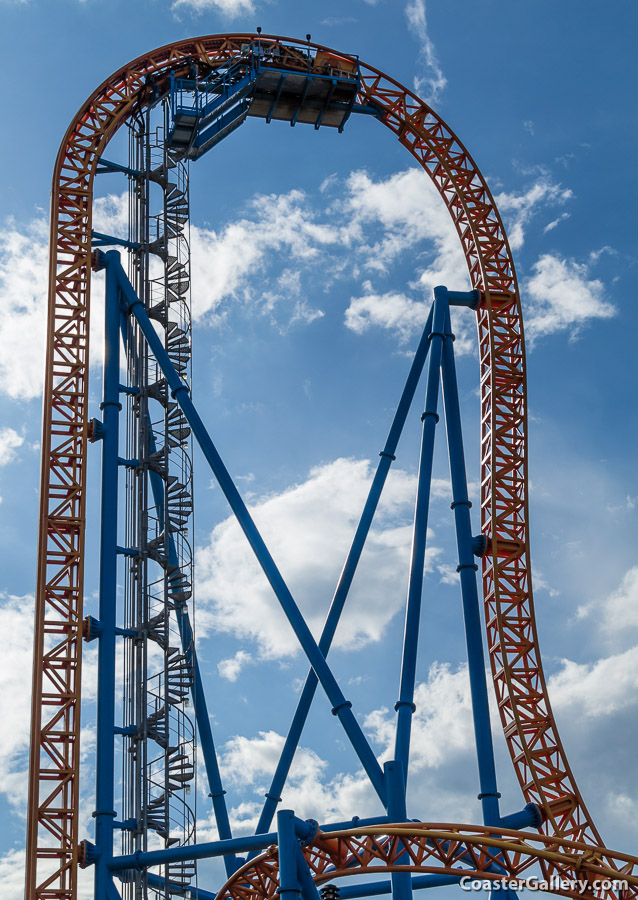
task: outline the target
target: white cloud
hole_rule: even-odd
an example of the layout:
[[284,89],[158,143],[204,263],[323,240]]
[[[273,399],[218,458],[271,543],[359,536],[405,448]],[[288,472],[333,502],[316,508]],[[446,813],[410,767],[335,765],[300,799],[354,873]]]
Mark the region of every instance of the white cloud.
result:
[[525,235],[525,228],[536,213],[543,208],[563,205],[573,197],[573,192],[552,181],[544,172],[532,184],[524,193],[502,192],[495,197],[497,206],[504,219],[507,230],[510,245],[513,250],[518,250],[523,246]]
[[233,657],[222,660],[217,664],[218,671],[221,677],[231,682],[235,682],[244,666],[252,661],[252,656],[244,650],[239,650]]
[[[262,271],[270,253],[274,251],[285,251],[287,258],[305,264],[321,261],[323,249],[349,241],[346,230],[330,224],[316,223],[316,213],[309,204],[303,191],[294,190],[282,195],[260,195],[251,202],[249,209],[252,218],[245,217],[226,226],[218,234],[215,230],[191,226],[192,281],[192,302],[193,314],[196,319],[207,319],[223,316],[222,301],[231,298],[246,301],[253,299],[250,283],[252,277]],[[279,281],[277,293],[269,292],[262,311],[271,312],[278,296],[290,297],[292,272],[288,274],[288,281]],[[299,308],[294,309],[293,317],[316,318],[319,311]]]
[[22,445],[24,441],[24,436],[20,435],[13,428],[5,427],[0,430],[0,466],[6,465],[14,461],[16,457],[16,449]]
[[434,45],[429,35],[427,27],[425,0],[409,0],[406,6],[406,14],[409,26],[421,43],[420,55],[424,70],[424,74],[415,78],[415,88],[418,93],[423,95],[423,99],[430,105],[436,104],[448,81],[442,71]]
[[572,338],[591,319],[612,317],[615,313],[615,307],[605,299],[605,288],[600,280],[590,278],[590,268],[588,264],[550,254],[543,254],[533,267],[533,276],[526,281],[523,297],[528,298],[528,307],[525,312],[526,334],[531,342],[545,335],[569,329]]
[[638,627],[638,566],[634,566],[628,570],[619,586],[607,597],[578,609],[578,617],[582,619],[595,617],[597,624],[597,629],[605,634],[616,648],[630,640],[635,640]]
[[578,715],[588,718],[610,717],[618,711],[638,703],[638,647],[633,647],[622,653],[598,660],[592,663],[578,663],[565,659],[559,672],[549,678],[548,687],[552,703],[557,712],[561,711],[572,712],[578,710]]
[[528,132],[531,136],[535,136],[535,123],[531,120],[525,120],[523,123],[524,130]]
[[18,399],[27,399],[38,396],[41,391],[44,366],[44,344],[45,340],[48,248],[48,226],[44,217],[33,220],[24,230],[19,230],[11,220],[0,234],[0,302],[3,312],[0,322],[0,340],[3,350],[0,360],[0,390],[8,396]]
[[244,14],[251,14],[255,12],[255,6],[252,0],[175,0],[171,8],[175,11],[186,9],[196,13],[200,13],[209,10],[216,10],[226,17],[231,18]]
[[0,773],[0,791],[4,793],[11,804],[21,812],[25,810],[28,782],[26,775],[26,753],[29,743],[30,719],[30,679],[25,679],[25,673],[30,673],[33,647],[33,596],[17,596],[2,594],[0,598],[0,633],[7,636],[0,661],[0,720],[3,724],[0,734],[0,753],[3,763]]
[[559,216],[546,225],[543,229],[543,233],[547,233],[555,229],[560,222],[565,220],[569,218],[571,214],[564,212]]
[[391,292],[384,294],[373,293],[371,282],[365,282],[363,286],[367,293],[360,297],[352,298],[345,314],[345,325],[356,333],[361,334],[373,326],[395,330],[402,342],[410,338],[416,330],[423,327],[429,311],[429,304],[415,301],[402,294]]
[[[256,502],[251,508],[254,519],[316,638],[319,634],[372,479],[372,467],[367,460],[340,459],[312,469],[306,481]],[[299,651],[298,643],[234,518],[225,520],[212,531],[209,544],[197,553],[197,597],[217,628],[257,642],[262,658],[288,657]],[[335,640],[336,647],[356,648],[381,638],[386,625],[404,604],[411,539],[415,477],[399,469],[391,471]],[[430,546],[426,557],[429,569],[439,551]]]
[[[39,216],[20,230],[13,220],[8,220],[5,229],[0,232],[0,302],[3,312],[0,322],[0,341],[3,351],[0,361],[0,391],[10,397],[22,400],[35,398],[41,394],[44,374],[47,309],[49,238],[49,222],[44,216]],[[128,226],[128,194],[97,198],[94,205],[94,230],[113,234],[126,234]],[[90,340],[92,364],[101,364],[103,356],[103,276],[98,276],[94,281],[91,304],[91,329]]]

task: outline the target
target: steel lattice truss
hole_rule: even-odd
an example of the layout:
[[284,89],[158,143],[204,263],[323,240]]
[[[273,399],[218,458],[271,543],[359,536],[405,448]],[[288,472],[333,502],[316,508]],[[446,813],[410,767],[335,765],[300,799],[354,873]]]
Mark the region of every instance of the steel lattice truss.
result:
[[[413,873],[461,875],[493,881],[504,878],[493,870],[497,867],[510,879],[520,880],[522,887],[527,877],[547,883],[549,892],[571,897],[583,897],[577,887],[567,886],[578,869],[578,881],[586,883],[588,895],[603,895],[628,898],[636,895],[638,886],[634,860],[629,856],[603,850],[593,852],[590,846],[550,836],[502,829],[497,837],[486,828],[446,824],[407,823],[399,826],[362,828],[326,834],[319,833],[303,852],[316,884],[321,884],[339,877],[378,874],[380,867],[385,871],[409,871]],[[254,900],[276,897],[279,884],[278,848],[274,846],[236,872],[218,893],[219,900]],[[632,887],[621,894],[611,887],[604,891],[599,884],[618,879],[626,880]]]
[[[100,156],[120,126],[166,91],[170,76],[185,77],[195,64],[204,73],[235,57],[255,35],[233,34],[198,38],[169,45],[132,61],[102,84],[75,117],[64,138],[54,169],[36,618],[27,875],[27,898],[75,898],[76,890],[84,530],[85,526],[89,315],[93,181]],[[629,859],[608,854],[578,791],[557,732],[547,694],[537,640],[529,569],[526,434],[526,390],[524,336],[514,265],[502,222],[486,183],[468,152],[440,117],[411,92],[369,65],[361,64],[360,103],[375,105],[381,121],[393,131],[431,177],[453,218],[465,255],[473,288],[482,293],[477,315],[480,353],[482,533],[488,538],[483,564],[484,599],[490,661],[504,733],[524,796],[542,810],[544,836],[507,841],[507,872],[524,873],[526,859],[549,860],[563,873],[577,874],[585,856],[607,871],[626,872]],[[420,837],[414,837],[414,864],[419,871],[429,871],[427,859],[436,855],[436,865],[451,866],[441,848],[461,839],[456,825],[428,832],[426,825]],[[338,853],[356,853],[347,840],[360,841],[363,855],[390,852],[384,863],[391,866],[393,839],[381,842],[369,835],[333,838],[344,843]],[[477,829],[462,834],[465,848],[478,847],[475,871],[485,870],[480,861],[497,842]],[[321,861],[333,857],[318,849],[310,864],[320,878],[326,870]],[[262,45],[277,44],[280,51],[290,39],[261,35]]]

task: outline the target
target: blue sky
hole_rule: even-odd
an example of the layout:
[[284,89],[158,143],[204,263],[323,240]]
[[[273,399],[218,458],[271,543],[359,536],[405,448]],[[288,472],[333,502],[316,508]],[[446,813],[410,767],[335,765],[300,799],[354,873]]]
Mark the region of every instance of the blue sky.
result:
[[[469,148],[495,194],[515,251],[528,342],[531,548],[541,648],[561,734],[582,792],[609,846],[630,852],[638,836],[634,812],[638,646],[636,333],[633,147],[636,141],[636,7],[626,2],[482,0],[345,0],[319,3],[306,0],[84,0],[0,0],[4,70],[0,221],[0,512],[3,534],[0,621],[9,643],[1,656],[0,885],[7,900],[22,896],[32,599],[34,590],[48,204],[52,166],[66,125],[92,89],[126,61],[164,43],[200,34],[255,30],[314,40],[358,55],[427,98]],[[371,121],[351,121],[343,134],[252,120],[191,168],[195,400],[313,628],[320,626],[413,352],[435,283],[462,290],[468,282],[453,231],[438,196],[391,134]],[[306,667],[196,453],[197,614],[200,648],[233,819],[239,830],[251,827]],[[480,821],[475,786],[445,449],[440,445],[436,458],[414,748],[411,815],[425,820]],[[386,759],[396,693],[419,428],[419,399],[404,436],[383,506],[332,656],[333,666],[380,757]],[[285,802],[303,815],[323,819],[379,812],[327,705],[319,696]],[[457,317],[457,350],[469,476],[476,492],[478,465],[477,361],[472,316]],[[90,828],[95,657],[89,648],[86,667],[84,813]],[[123,229],[124,181],[112,176],[98,185],[98,214],[107,229]],[[505,812],[519,808],[520,800],[497,726],[498,770]],[[96,549],[98,459],[94,448],[89,463],[89,559]],[[94,415],[100,396],[100,322],[94,313]],[[206,798],[199,798],[200,835],[213,835]],[[89,565],[86,609],[95,609],[95,577]],[[100,311],[100,282],[94,286],[94,305]],[[116,141],[110,156],[125,158]]]

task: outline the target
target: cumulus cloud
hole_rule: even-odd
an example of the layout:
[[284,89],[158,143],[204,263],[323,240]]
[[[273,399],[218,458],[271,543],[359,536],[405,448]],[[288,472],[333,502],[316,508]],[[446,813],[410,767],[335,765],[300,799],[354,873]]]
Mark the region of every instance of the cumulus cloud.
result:
[[595,618],[597,630],[605,635],[615,647],[636,639],[638,624],[638,566],[634,566],[628,570],[618,587],[606,597],[578,609],[578,617],[582,619],[590,619]]
[[592,663],[578,663],[565,659],[561,670],[549,679],[548,685],[553,705],[557,711],[579,709],[579,715],[592,718],[611,715],[627,707],[636,705],[638,692],[638,646],[629,649],[623,653],[600,659]]
[[[552,181],[547,174],[543,173],[522,193],[512,192],[500,192],[495,198],[497,206],[503,217],[507,230],[510,245],[513,250],[518,250],[523,246],[525,237],[525,229],[533,217],[541,210],[547,207],[561,206],[573,197],[573,192],[560,184]],[[549,230],[553,227],[550,222]]]
[[231,682],[235,682],[244,666],[252,661],[252,656],[244,650],[239,650],[233,657],[222,660],[217,664],[218,671],[221,677]]
[[591,272],[589,263],[581,263],[552,254],[543,254],[533,266],[533,275],[525,283],[524,297],[528,298],[528,307],[526,311],[526,333],[531,342],[545,335],[567,330],[573,338],[588,321],[598,318],[608,318],[615,315],[615,307],[605,299],[605,289],[602,281],[590,277]]
[[24,436],[19,434],[13,428],[5,427],[0,430],[0,466],[6,465],[12,462],[16,459],[16,449],[24,444]]
[[26,774],[30,724],[30,682],[25,685],[25,672],[30,672],[33,644],[33,596],[17,596],[2,594],[0,598],[0,632],[7,636],[0,663],[0,721],[4,722],[0,733],[0,754],[4,762],[0,774],[0,791],[5,794],[10,803],[23,814],[26,804],[28,780]]
[[48,248],[48,224],[43,216],[31,222],[25,229],[20,229],[11,219],[0,233],[0,302],[3,312],[0,322],[0,340],[3,350],[0,360],[0,391],[13,398],[26,399],[38,396],[41,391],[44,366],[44,344],[45,340]]
[[[294,190],[282,195],[260,195],[250,203],[247,216],[229,224],[219,231],[191,226],[192,280],[193,317],[203,319],[223,315],[220,305],[223,300],[231,298],[246,301],[253,298],[252,277],[264,268],[269,252],[285,252],[287,257],[303,265],[320,261],[322,250],[348,241],[347,230],[330,224],[320,224],[303,190]],[[290,296],[292,284],[290,280],[278,283],[280,295]],[[264,312],[271,312],[278,296],[271,291],[264,306]],[[292,315],[301,315],[298,307]]]
[[[316,638],[319,634],[372,479],[372,468],[368,460],[341,459],[312,469],[306,481],[255,502],[251,508],[254,519]],[[208,544],[197,553],[197,595],[200,604],[219,630],[256,641],[262,658],[285,658],[298,652],[297,641],[235,520],[230,518],[214,528]],[[358,647],[381,638],[387,623],[403,605],[405,598],[416,478],[397,468],[391,472],[335,640],[335,647]],[[426,563],[430,569],[439,551],[430,546]]]
[[243,14],[251,14],[255,12],[255,5],[253,0],[174,0],[171,8],[177,12],[183,9],[196,13],[200,13],[209,10],[217,11],[227,18],[233,18]]
[[421,44],[420,55],[420,60],[423,72],[415,78],[415,89],[428,104],[432,105],[438,102],[447,82],[440,65],[435,48],[428,31],[427,25],[425,0],[409,0],[405,10],[409,26],[412,31]]
[[351,299],[345,314],[345,323],[348,328],[356,333],[361,334],[371,326],[377,326],[395,331],[402,341],[408,340],[417,329],[423,328],[429,311],[429,304],[412,300],[403,294],[392,292],[381,294],[373,292],[372,285],[369,281],[362,284],[366,293],[362,296]]
[[[23,227],[18,227],[10,218],[0,232],[0,303],[4,312],[0,321],[0,343],[4,347],[0,359],[0,391],[9,397],[20,400],[32,399],[41,395],[44,373],[45,343],[47,311],[49,236],[49,222],[42,214]],[[94,230],[117,235],[125,235],[128,227],[127,193],[96,199],[94,206]],[[95,278],[91,303],[90,331],[91,362],[101,366],[103,355],[103,275]]]

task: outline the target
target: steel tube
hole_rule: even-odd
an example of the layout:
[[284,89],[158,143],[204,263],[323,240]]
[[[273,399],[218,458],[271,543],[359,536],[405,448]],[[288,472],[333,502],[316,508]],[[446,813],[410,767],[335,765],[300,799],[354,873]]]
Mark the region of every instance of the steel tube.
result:
[[[460,576],[474,727],[479,773],[480,795],[484,824],[497,825],[501,823],[493,745],[491,731],[485,664],[476,573],[477,569],[473,552],[470,516],[470,504],[468,496],[457,382],[452,340],[446,340],[443,352],[443,392],[453,498],[452,506],[454,513],[459,562],[458,569]],[[451,330],[448,314],[447,331]]]
[[385,802],[385,791],[382,771],[370,746],[323,655],[313,637],[304,618],[295,602],[207,431],[189,395],[187,386],[178,375],[143,306],[117,259],[113,264],[124,299],[126,311],[134,315],[147,342],[166,378],[173,395],[179,404],[229,504],[300,643],[346,732],[352,745],[381,801]]
[[402,656],[399,698],[395,706],[397,717],[395,744],[395,759],[402,763],[404,780],[407,783],[412,717],[415,710],[414,693],[425,560],[425,556],[436,425],[439,418],[437,412],[440,383],[441,362],[447,307],[446,299],[435,293],[425,403],[425,410],[422,417],[423,424],[409,577]]
[[[97,900],[103,900],[115,891],[108,865],[113,853],[113,824],[116,814],[114,807],[115,669],[117,574],[117,518],[119,435],[119,415],[121,408],[119,400],[120,313],[119,288],[116,274],[107,265],[105,312],[105,351],[103,375],[103,401],[101,405],[104,432],[102,440],[101,506],[99,573],[99,620],[96,731],[96,787],[95,838],[98,855],[95,870],[95,893]],[[104,255],[107,260],[120,257],[116,250]]]
[[[357,528],[334,594],[319,643],[319,648],[326,657],[333,640],[379,501],[384,486],[420,379],[430,346],[429,338],[433,315],[431,310],[418,345],[384,448],[381,452],[374,478]],[[270,826],[312,703],[318,682],[315,672],[311,669],[308,674],[293,718],[282,751],[255,833],[266,832]]]

